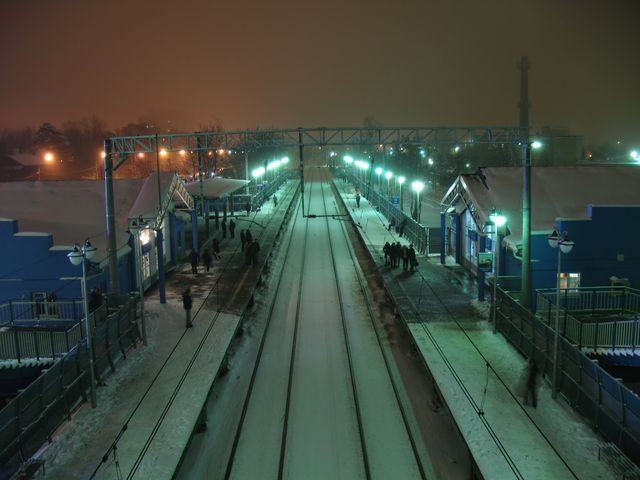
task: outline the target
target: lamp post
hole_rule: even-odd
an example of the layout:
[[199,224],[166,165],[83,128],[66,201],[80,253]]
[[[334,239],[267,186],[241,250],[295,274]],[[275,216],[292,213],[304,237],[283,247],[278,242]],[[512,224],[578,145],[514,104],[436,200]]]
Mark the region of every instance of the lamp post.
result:
[[135,238],[134,253],[136,264],[141,312],[141,325],[143,345],[147,347],[146,322],[144,311],[144,282],[142,266],[142,246],[150,242],[150,236],[147,223],[141,218],[137,222],[134,220],[130,228],[132,230],[136,233]]
[[257,186],[261,176],[265,174],[266,170],[264,167],[260,167],[253,170],[252,173],[253,178],[256,180],[256,194],[257,192]]
[[412,181],[412,188],[416,193],[416,197],[415,218],[416,222],[420,222],[421,207],[420,202],[420,192],[423,190],[424,186],[423,182],[418,181],[414,181],[413,183]]
[[94,257],[97,249],[91,245],[88,238],[82,246],[75,244],[73,250],[67,255],[72,265],[77,266],[82,264],[82,275],[81,286],[83,301],[85,331],[87,342],[87,349],[89,361],[90,379],[90,392],[92,409],[97,406],[95,387],[95,381],[93,357],[93,344],[92,331],[89,319],[89,310],[86,281],[86,260],[90,259]]
[[496,312],[496,305],[497,291],[499,272],[499,257],[500,245],[498,232],[498,228],[503,226],[506,222],[506,217],[502,215],[499,211],[494,208],[490,214],[489,218],[493,225],[494,240],[493,245],[493,258],[494,282],[492,296],[492,312],[493,332],[497,333]]
[[557,265],[556,292],[556,308],[554,326],[554,342],[553,361],[552,384],[552,397],[556,399],[558,388],[558,365],[559,343],[559,327],[560,305],[560,289],[561,267],[561,254],[566,254],[570,253],[575,243],[569,240],[568,234],[565,231],[561,238],[556,229],[553,232],[547,239],[549,244],[553,248],[558,248]]
[[393,176],[393,174],[391,171],[387,171],[386,173],[385,171],[385,177],[387,180],[387,197],[390,197],[390,180]]
[[383,171],[383,168],[379,167],[378,166],[375,170],[377,177],[378,190],[380,190],[380,177]]
[[400,198],[400,210],[403,211],[403,203],[402,186],[405,182],[406,180],[404,176],[398,176],[397,179],[399,186],[399,190],[400,190],[399,194]]

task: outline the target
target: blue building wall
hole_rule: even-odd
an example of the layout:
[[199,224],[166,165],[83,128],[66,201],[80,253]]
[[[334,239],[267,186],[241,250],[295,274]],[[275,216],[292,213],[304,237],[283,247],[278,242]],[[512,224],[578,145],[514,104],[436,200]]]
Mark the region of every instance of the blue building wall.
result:
[[[59,300],[81,297],[81,283],[79,279],[82,275],[82,265],[75,266],[70,263],[67,256],[71,249],[54,246],[54,240],[51,234],[33,233],[20,233],[18,220],[4,219],[0,221],[0,302],[11,300],[32,300],[32,294],[37,292],[54,293]],[[109,269],[100,270],[97,263],[88,262],[87,273],[87,288],[100,287],[103,292],[107,292]],[[119,260],[120,272],[119,276],[122,292],[130,290],[131,281],[130,271],[123,267],[127,264],[129,255],[124,255]]]

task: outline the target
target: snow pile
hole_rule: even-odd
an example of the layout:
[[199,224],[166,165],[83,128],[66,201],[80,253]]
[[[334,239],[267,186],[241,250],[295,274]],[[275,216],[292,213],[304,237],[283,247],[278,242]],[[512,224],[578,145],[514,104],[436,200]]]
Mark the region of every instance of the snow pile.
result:
[[447,255],[445,258],[445,265],[450,266],[457,265],[455,258],[453,256]]
[[491,311],[491,302],[487,301],[479,301],[478,299],[474,299],[471,301],[471,305],[475,312],[477,312],[478,316],[485,320],[489,319]]

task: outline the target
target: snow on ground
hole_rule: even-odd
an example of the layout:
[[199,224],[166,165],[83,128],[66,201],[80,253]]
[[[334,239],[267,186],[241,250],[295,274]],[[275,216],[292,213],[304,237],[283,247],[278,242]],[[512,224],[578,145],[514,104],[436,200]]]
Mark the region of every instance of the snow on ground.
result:
[[471,302],[472,307],[477,313],[480,318],[485,319],[489,319],[491,312],[491,302],[486,300],[484,301],[480,301],[475,298]]

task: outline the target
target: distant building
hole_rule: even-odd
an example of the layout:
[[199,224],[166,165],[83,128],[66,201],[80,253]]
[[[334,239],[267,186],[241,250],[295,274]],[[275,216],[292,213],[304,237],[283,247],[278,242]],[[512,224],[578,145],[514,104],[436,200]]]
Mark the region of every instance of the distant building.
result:
[[[611,277],[627,278],[633,288],[640,288],[640,253],[637,247],[637,239],[640,228],[640,169],[633,166],[568,166],[564,167],[532,167],[531,222],[531,253],[532,289],[554,288],[556,284],[557,252],[548,245],[547,237],[556,226],[576,243],[574,249],[562,258],[563,287],[596,286],[608,285]],[[442,200],[442,253],[477,273],[479,252],[493,251],[493,238],[484,232],[492,209],[498,208],[508,218],[508,228],[504,237],[500,254],[499,276],[518,290],[521,271],[522,226],[522,169],[515,167],[483,168],[479,174],[459,176]]]
[[26,165],[20,162],[16,157],[16,155],[0,155],[0,182],[26,181],[31,180],[37,180],[38,178],[39,166],[35,165]]

